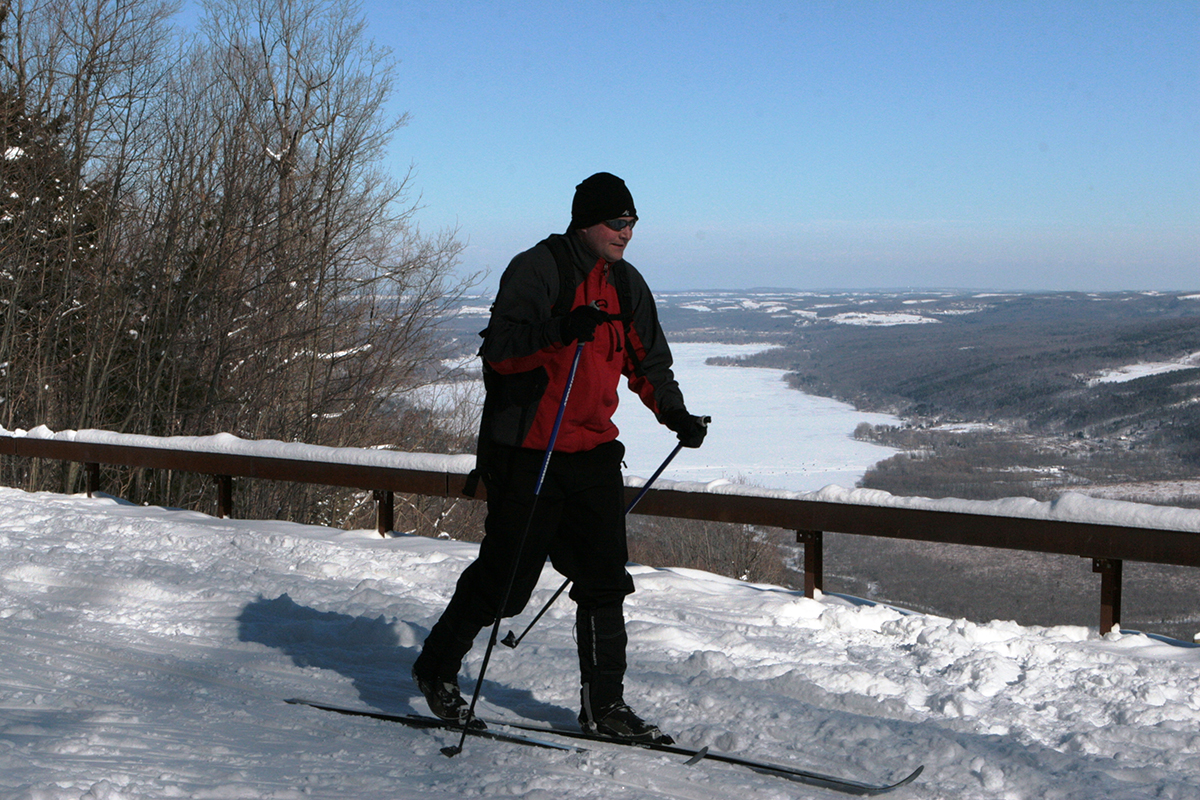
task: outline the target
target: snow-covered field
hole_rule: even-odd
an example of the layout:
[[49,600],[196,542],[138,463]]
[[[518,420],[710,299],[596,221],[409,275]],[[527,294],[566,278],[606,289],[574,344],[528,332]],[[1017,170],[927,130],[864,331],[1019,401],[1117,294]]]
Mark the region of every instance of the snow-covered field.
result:
[[[677,758],[603,745],[581,755],[469,740],[465,754],[449,760],[438,749],[457,738],[288,705],[281,700],[294,696],[401,712],[426,710],[407,677],[416,651],[476,546],[414,537],[390,538],[290,524],[219,520],[193,512],[134,507],[118,500],[0,491],[0,799],[125,800],[148,798],[375,798],[401,800],[460,797],[766,799],[834,797],[827,792],[709,762],[688,768]],[[1200,649],[1169,646],[1142,636],[1098,633],[1082,628],[1024,628],[1003,621],[979,625],[742,583],[701,573],[632,567],[639,588],[627,604],[632,649],[627,698],[687,745],[710,747],[867,780],[903,774],[923,762],[925,774],[894,797],[957,800],[984,798],[1200,798]],[[489,667],[481,704],[487,716],[571,724],[577,703],[571,604],[561,600],[517,651],[500,648]],[[533,603],[542,603],[561,580],[548,569]],[[478,674],[482,638],[466,669]]]
[[1098,376],[1087,379],[1086,383],[1090,386],[1106,383],[1122,383],[1132,381],[1141,378],[1186,369],[1193,369],[1200,365],[1200,352],[1188,355],[1172,362],[1142,363],[1129,365],[1116,369],[1105,370]]

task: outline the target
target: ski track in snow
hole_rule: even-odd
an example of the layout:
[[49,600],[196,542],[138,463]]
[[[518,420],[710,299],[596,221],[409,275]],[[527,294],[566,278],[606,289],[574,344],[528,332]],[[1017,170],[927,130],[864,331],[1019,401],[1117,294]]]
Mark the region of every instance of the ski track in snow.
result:
[[[192,512],[135,507],[119,501],[0,490],[0,797],[4,800],[130,800],[146,798],[386,798],[402,800],[472,797],[775,800],[840,796],[720,764],[683,765],[680,758],[600,744],[588,753],[559,753],[468,739],[465,753],[449,760],[438,749],[458,737],[284,704],[288,696],[403,713],[427,713],[408,676],[419,645],[477,546],[415,537],[388,538],[286,523],[221,520]],[[700,572],[631,567],[639,590],[629,598],[630,664],[626,699],[689,747],[705,747],[871,782],[900,776],[924,762],[926,773],[894,798],[974,800],[978,798],[1200,798],[1200,649],[1171,646],[1140,635],[1098,634],[1082,627],[1034,628],[1001,621],[977,624],[734,581]],[[571,726],[578,701],[571,602],[562,599],[517,650],[496,648],[480,701],[482,715]],[[518,628],[562,581],[548,568],[527,613],[510,623]],[[468,659],[463,690],[470,692],[483,655],[486,633]]]

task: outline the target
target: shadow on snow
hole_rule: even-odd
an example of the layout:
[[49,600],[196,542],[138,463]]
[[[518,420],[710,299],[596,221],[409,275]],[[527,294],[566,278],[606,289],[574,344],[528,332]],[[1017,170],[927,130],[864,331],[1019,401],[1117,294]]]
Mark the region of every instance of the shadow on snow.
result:
[[[395,624],[381,615],[373,618],[319,610],[298,604],[286,593],[274,599],[260,597],[246,605],[237,619],[239,641],[261,644],[282,651],[300,668],[314,667],[339,673],[351,681],[364,705],[389,713],[428,714],[428,709],[412,681],[411,670],[420,647],[403,645]],[[574,711],[539,701],[528,691],[485,680],[481,693],[481,702],[515,711],[527,719],[553,724],[570,724],[574,722]],[[411,623],[402,623],[412,628],[418,640],[423,640],[428,630]],[[475,687],[470,681],[462,681],[462,691],[468,698]],[[330,698],[305,697],[319,702]]]

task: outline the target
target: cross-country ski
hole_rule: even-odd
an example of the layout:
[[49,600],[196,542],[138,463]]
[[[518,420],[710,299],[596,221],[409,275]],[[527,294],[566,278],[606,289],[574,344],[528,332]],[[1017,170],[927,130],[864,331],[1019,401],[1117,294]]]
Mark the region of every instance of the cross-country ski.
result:
[[[875,796],[884,794],[911,783],[922,773],[924,767],[920,766],[898,781],[885,784],[873,784],[735,755],[713,752],[708,748],[694,749],[672,744],[661,744],[653,742],[631,742],[581,731],[509,720],[483,719],[487,727],[467,728],[466,734],[481,738],[552,749],[574,749],[542,737],[560,737],[586,741],[594,745],[618,745],[683,756],[690,765],[706,760],[739,766],[761,774],[769,775],[795,782],[858,796]],[[410,714],[392,714],[374,710],[343,707],[299,698],[290,698],[286,702],[344,715],[365,717],[404,725],[420,729],[438,728],[462,733],[463,727],[434,717]],[[504,728],[535,734],[538,738],[505,732]]]

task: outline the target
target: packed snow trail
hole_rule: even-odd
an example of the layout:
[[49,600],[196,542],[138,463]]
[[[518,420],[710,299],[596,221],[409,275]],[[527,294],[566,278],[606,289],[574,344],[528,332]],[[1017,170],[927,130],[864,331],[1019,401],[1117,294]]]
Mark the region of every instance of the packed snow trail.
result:
[[[648,752],[555,753],[496,742],[474,742],[455,760],[439,754],[453,737],[288,705],[281,700],[298,696],[398,713],[427,711],[407,675],[418,648],[476,545],[280,523],[212,519],[199,513],[135,507],[114,500],[0,490],[0,796],[4,800],[148,800],[152,798],[384,798],[403,800],[458,797],[766,799],[839,796],[716,764],[689,767]],[[924,800],[998,798],[1200,798],[1200,652],[1135,635],[1107,635],[1079,627],[1033,628],[1006,622],[971,623],[749,584],[692,571],[631,567],[639,590],[629,598],[629,701],[684,744],[870,781],[927,765],[919,780],[891,796]],[[571,603],[554,606],[519,650],[497,652],[482,690],[482,714],[556,725],[573,724],[577,700]],[[547,568],[530,608],[547,600],[562,578]],[[481,645],[466,663],[468,676],[478,669]]]

